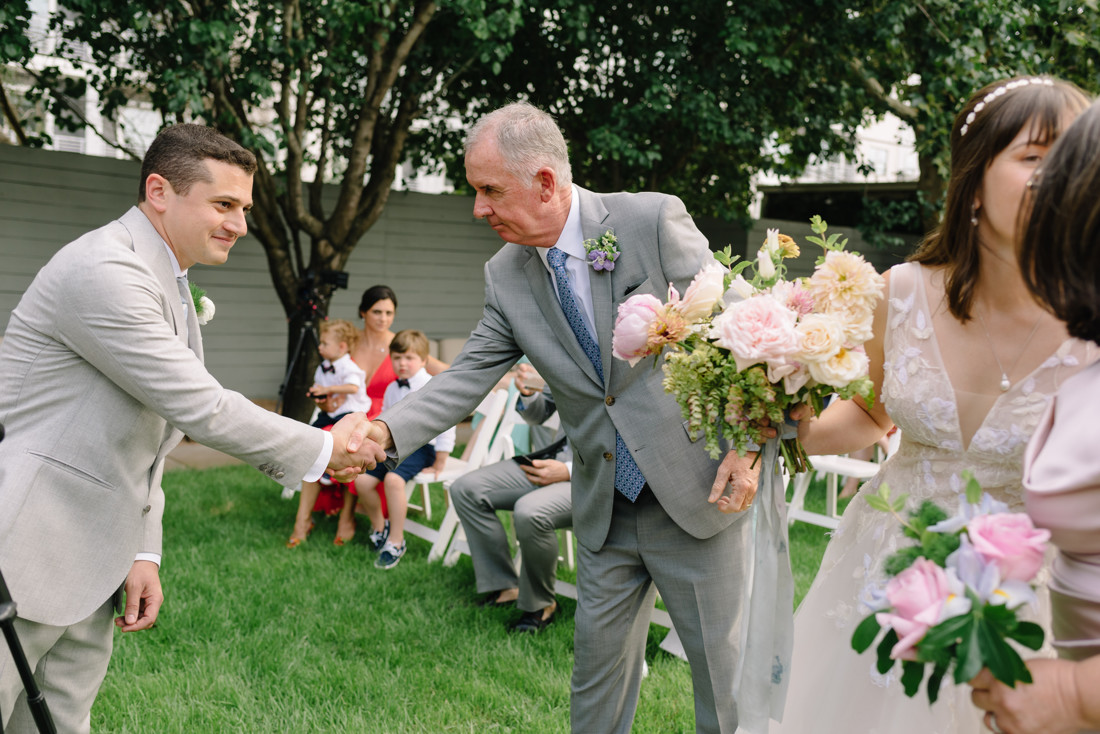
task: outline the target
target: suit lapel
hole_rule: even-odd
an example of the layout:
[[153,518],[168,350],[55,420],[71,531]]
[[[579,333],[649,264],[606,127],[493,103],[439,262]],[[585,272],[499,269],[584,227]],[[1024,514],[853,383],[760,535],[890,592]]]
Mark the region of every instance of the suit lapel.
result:
[[[610,384],[612,360],[612,339],[615,316],[613,312],[613,275],[615,271],[598,271],[592,270],[589,277],[597,342],[600,346],[601,357],[605,378]],[[599,198],[592,193],[578,187],[582,232],[583,239],[597,239],[609,229],[605,223],[609,215]]]
[[540,256],[529,247],[529,258],[524,268],[533,296],[547,323],[561,345],[569,355],[596,384],[601,384],[600,379],[594,367],[577,340],[561,308],[552,284],[551,277]]
[[161,237],[143,213],[133,206],[120,220],[131,234],[135,253],[148,265],[155,275],[166,296],[172,318],[172,325],[181,342],[190,347],[201,360],[202,356],[201,337],[193,306],[185,313],[170,257]]

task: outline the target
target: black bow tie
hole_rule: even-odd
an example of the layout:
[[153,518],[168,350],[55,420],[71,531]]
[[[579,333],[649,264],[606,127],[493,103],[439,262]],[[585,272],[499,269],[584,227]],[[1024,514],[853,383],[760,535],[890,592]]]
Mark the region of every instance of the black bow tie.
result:
[[323,373],[334,373],[335,369],[333,365],[326,365],[328,366],[322,364],[321,367]]
[[396,381],[399,387],[410,388],[409,379],[399,378]]

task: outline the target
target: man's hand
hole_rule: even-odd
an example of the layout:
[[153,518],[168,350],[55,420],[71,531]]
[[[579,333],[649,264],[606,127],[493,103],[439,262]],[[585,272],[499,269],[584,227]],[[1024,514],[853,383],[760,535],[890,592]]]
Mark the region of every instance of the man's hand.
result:
[[350,482],[363,471],[375,468],[378,463],[386,459],[385,452],[378,439],[382,436],[381,430],[385,430],[385,439],[388,444],[389,434],[384,424],[368,421],[364,413],[350,413],[343,418],[332,427],[333,450],[327,466],[335,481]]
[[721,463],[709,497],[708,502],[717,504],[717,508],[724,513],[740,512],[749,509],[757,491],[761,466],[756,453],[749,452],[743,458],[734,451],[729,451]]
[[523,397],[529,397],[541,390],[545,387],[545,382],[531,364],[523,363],[516,365],[514,380],[514,385]]
[[537,486],[547,486],[555,483],[569,481],[570,477],[568,466],[564,463],[553,459],[534,459],[531,466],[520,464],[521,469],[526,473],[528,481]]
[[151,561],[139,560],[134,562],[124,585],[125,597],[125,604],[123,616],[115,618],[115,624],[124,632],[136,631],[151,628],[155,622],[164,599],[159,578],[159,566]]

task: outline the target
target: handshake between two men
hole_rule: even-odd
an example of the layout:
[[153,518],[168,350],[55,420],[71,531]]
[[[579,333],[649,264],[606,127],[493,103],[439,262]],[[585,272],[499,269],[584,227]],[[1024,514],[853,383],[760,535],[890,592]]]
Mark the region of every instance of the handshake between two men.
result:
[[357,476],[367,470],[373,469],[387,459],[384,447],[389,445],[389,434],[384,425],[367,419],[364,413],[350,413],[339,420],[331,429],[333,445],[327,468],[336,481],[350,483]]

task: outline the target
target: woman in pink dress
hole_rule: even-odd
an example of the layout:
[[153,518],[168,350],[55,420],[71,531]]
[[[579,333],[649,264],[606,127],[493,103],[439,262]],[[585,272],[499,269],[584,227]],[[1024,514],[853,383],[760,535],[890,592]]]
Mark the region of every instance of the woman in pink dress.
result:
[[[1032,659],[1028,663],[1034,683],[1010,688],[994,680],[986,669],[972,683],[974,704],[988,711],[984,721],[992,731],[1010,734],[1070,734],[1100,731],[1100,456],[1097,439],[1100,410],[1100,365],[1097,361],[1063,384],[1043,415],[1025,453],[1024,482],[1027,509],[1037,526],[1048,528],[1058,552],[1051,571],[1050,588],[1054,642],[1059,660]],[[1094,103],[1060,138],[1029,185],[1033,195],[1031,218],[1018,252],[1024,281],[1037,300],[1066,324],[1070,335],[1100,344],[1100,103]]]

